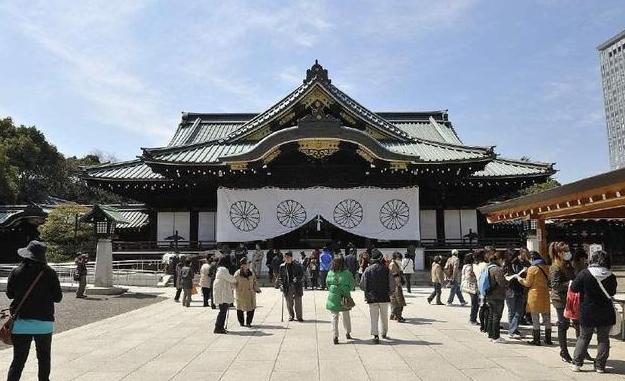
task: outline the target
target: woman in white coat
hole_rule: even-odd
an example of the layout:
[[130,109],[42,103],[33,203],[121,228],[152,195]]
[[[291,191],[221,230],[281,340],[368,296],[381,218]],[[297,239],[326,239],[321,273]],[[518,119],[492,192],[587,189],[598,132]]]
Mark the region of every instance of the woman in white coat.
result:
[[401,266],[402,273],[403,273],[405,278],[407,291],[409,293],[411,293],[411,277],[414,272],[414,261],[411,255],[407,252],[402,261]]
[[230,259],[225,256],[221,256],[218,260],[218,266],[213,287],[213,297],[214,303],[218,305],[219,311],[215,325],[214,333],[219,334],[226,334],[225,324],[227,312],[230,304],[234,303],[234,299],[233,290],[236,284],[236,280],[234,276],[230,274],[228,267],[230,264]]

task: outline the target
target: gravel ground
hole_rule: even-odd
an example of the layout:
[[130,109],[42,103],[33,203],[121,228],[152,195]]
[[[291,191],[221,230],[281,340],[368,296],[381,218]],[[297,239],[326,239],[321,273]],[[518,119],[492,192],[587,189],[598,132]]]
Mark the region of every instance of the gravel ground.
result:
[[[77,299],[74,292],[64,292],[62,302],[55,305],[55,333],[61,332],[137,309],[167,299],[163,297],[149,294],[132,293],[128,293],[118,296],[90,296],[85,299]],[[7,308],[10,302],[5,293],[0,291],[0,308]],[[6,344],[0,343],[0,349],[6,348]]]

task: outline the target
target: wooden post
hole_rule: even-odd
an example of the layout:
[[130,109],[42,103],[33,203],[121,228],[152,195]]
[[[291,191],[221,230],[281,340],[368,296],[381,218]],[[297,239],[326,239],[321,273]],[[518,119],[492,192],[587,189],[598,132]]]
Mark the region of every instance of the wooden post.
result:
[[547,258],[547,232],[545,226],[545,219],[536,219],[536,231],[538,243],[539,252],[543,258]]

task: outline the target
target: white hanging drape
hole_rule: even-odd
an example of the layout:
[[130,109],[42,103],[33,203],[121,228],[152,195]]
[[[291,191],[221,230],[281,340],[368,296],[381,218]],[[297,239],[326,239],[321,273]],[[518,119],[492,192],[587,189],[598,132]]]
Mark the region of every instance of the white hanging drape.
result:
[[370,238],[388,240],[419,240],[419,196],[418,187],[390,189],[367,187],[340,189],[321,187],[298,189],[286,189],[269,187],[257,189],[241,189],[219,188],[217,194],[218,198],[217,217],[217,242],[244,242],[269,239],[297,229],[319,215],[337,227],[357,235]]

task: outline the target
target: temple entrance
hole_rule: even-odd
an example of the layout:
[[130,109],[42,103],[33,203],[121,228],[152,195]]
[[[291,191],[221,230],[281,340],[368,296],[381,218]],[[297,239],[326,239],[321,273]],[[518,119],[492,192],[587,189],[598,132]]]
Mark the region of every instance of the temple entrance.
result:
[[336,227],[322,217],[318,216],[317,217],[296,230],[281,236],[272,239],[273,246],[281,248],[297,248],[308,249],[321,248],[331,242],[340,242],[345,245],[350,242],[357,247],[366,247],[371,240],[365,237],[356,235]]

